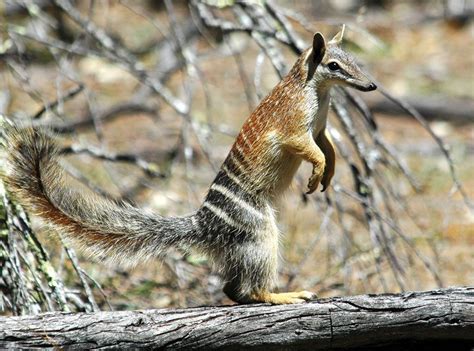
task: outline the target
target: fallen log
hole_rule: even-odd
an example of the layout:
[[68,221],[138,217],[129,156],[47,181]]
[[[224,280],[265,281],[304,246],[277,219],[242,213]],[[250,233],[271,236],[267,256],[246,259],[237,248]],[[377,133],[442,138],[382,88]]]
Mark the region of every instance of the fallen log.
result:
[[207,350],[216,349],[231,350],[246,349],[279,350],[367,349],[438,349],[444,345],[450,350],[463,349],[470,350],[474,343],[474,287],[463,287],[420,292],[328,298],[303,304],[274,306],[266,304],[135,311],[83,313],[49,313],[38,315],[14,317],[0,317],[0,349],[10,349],[46,347],[64,349],[143,349],[198,349]]
[[[450,97],[406,97],[402,99],[414,108],[424,117],[428,120],[442,120],[459,124],[474,123],[474,100]],[[406,113],[396,104],[386,99],[375,99],[367,102],[372,111],[392,115],[405,115]]]

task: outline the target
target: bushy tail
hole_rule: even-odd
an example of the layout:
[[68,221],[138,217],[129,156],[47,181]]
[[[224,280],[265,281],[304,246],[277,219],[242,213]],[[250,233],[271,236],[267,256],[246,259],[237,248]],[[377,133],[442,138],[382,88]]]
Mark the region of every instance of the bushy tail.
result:
[[112,259],[127,263],[131,263],[163,254],[166,250],[172,247],[186,248],[192,245],[193,233],[196,229],[193,225],[193,216],[165,218],[154,214],[147,213],[128,204],[110,200],[96,194],[67,188],[64,181],[64,172],[58,162],[59,149],[53,140],[43,132],[33,128],[8,127],[4,132],[7,156],[5,172],[3,176],[6,187],[28,211],[54,225],[63,238],[79,243],[86,251],[105,259]]

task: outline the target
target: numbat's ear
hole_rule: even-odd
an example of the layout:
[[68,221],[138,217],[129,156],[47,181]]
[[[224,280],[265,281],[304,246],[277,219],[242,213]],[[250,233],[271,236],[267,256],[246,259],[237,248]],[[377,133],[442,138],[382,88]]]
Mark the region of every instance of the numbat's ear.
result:
[[308,68],[308,72],[307,81],[309,81],[313,76],[318,66],[321,62],[324,56],[326,49],[326,45],[325,40],[322,34],[318,32],[314,35],[313,39],[313,43],[311,51],[307,59]]
[[341,30],[331,39],[329,43],[332,44],[340,44],[342,41],[344,34],[345,29],[345,25],[343,23]]

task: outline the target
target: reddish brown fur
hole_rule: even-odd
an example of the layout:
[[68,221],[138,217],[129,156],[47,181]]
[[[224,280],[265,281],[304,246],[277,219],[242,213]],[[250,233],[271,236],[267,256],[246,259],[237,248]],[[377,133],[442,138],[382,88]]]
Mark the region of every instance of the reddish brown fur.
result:
[[303,106],[302,102],[305,98],[303,90],[304,84],[303,78],[304,73],[300,65],[296,64],[291,71],[272,91],[258,106],[245,122],[231,150],[232,154],[243,154],[247,163],[246,173],[251,176],[258,176],[260,171],[269,163],[274,156],[269,149],[267,136],[273,132],[283,141],[285,137],[293,135],[303,127],[302,125],[307,113],[300,108]]

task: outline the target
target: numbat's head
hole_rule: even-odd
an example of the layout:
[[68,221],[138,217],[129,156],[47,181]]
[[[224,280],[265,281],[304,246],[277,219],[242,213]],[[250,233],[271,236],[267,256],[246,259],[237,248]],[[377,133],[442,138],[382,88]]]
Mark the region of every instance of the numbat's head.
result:
[[353,87],[362,91],[371,91],[377,88],[375,84],[365,75],[356,63],[354,57],[339,47],[344,33],[344,25],[339,33],[337,33],[327,44],[321,33],[316,33],[313,38],[313,43],[312,48],[308,49],[304,61],[307,68],[307,82],[315,82],[317,86],[332,85],[336,84]]

